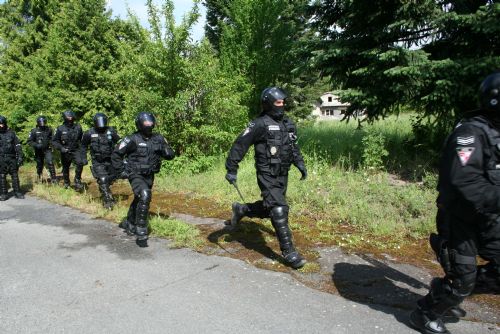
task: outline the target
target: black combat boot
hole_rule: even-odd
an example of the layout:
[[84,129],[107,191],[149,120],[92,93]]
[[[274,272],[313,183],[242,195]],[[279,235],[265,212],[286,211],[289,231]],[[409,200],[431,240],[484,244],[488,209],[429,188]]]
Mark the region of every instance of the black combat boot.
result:
[[442,319],[431,311],[424,311],[419,307],[410,314],[409,321],[411,325],[422,333],[427,334],[450,334],[446,327]]
[[57,178],[54,164],[48,164],[48,168],[50,176],[51,182],[51,184],[57,184]]
[[247,205],[235,202],[233,203],[232,204],[232,216],[230,221],[225,221],[226,225],[232,227],[230,228],[235,228],[242,218],[245,216],[249,209]]
[[306,264],[306,260],[302,258],[300,254],[296,251],[293,245],[292,236],[291,232],[288,225],[288,208],[281,206],[275,207],[271,210],[271,220],[277,236],[283,256],[287,264],[289,264],[292,268],[297,269],[301,268]]
[[12,185],[14,192],[14,196],[19,199],[24,199],[24,196],[22,192],[21,193],[20,182],[19,177],[17,172],[15,172],[11,174],[12,181]]
[[119,224],[120,229],[121,228],[125,230],[123,231],[130,235],[130,236],[135,235],[136,229],[136,225],[130,221],[126,218]]
[[7,185],[6,174],[0,174],[0,201],[4,201],[8,199],[8,190]]
[[496,295],[500,294],[500,266],[491,261],[487,264],[478,266],[477,274],[476,278],[476,282],[473,293],[476,294],[492,294]]

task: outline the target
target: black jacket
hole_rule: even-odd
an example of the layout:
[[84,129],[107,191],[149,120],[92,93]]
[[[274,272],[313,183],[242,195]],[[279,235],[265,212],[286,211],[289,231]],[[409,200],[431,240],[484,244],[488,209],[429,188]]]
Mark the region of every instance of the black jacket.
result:
[[51,148],[53,132],[50,127],[46,127],[42,128],[38,127],[34,127],[30,132],[27,142],[30,146],[37,150],[42,150],[44,151]]
[[275,176],[280,175],[287,175],[291,165],[299,166],[305,164],[297,144],[297,133],[295,125],[289,118],[285,117],[281,121],[277,121],[264,113],[257,118],[250,122],[247,127],[238,137],[233,144],[229,152],[226,162],[226,168],[229,173],[236,174],[239,164],[244,157],[251,145],[253,145],[255,150],[255,163],[257,171],[261,173],[268,173]]
[[138,132],[124,138],[114,150],[112,154],[112,164],[117,173],[122,173],[125,168],[124,157],[126,157],[126,161],[127,171],[129,174],[150,175],[159,171],[161,166],[161,159],[171,160],[175,156],[174,152],[164,137],[159,134],[153,134],[149,139]]
[[88,130],[83,134],[81,142],[82,148],[82,154],[86,154],[87,149],[90,147],[90,152],[93,163],[98,162],[111,161],[111,155],[115,146],[120,139],[120,138],[115,129],[111,127],[107,127],[106,131],[100,132],[96,131],[94,127]]
[[81,127],[78,123],[71,126],[65,124],[61,124],[57,129],[54,136],[52,141],[53,147],[60,151],[64,148],[71,152],[79,151],[83,132]]
[[473,221],[477,219],[496,219],[500,212],[500,133],[490,122],[487,117],[479,115],[461,121],[447,139],[442,156],[439,175],[438,187],[439,195],[438,202],[452,215],[458,216],[465,220]]

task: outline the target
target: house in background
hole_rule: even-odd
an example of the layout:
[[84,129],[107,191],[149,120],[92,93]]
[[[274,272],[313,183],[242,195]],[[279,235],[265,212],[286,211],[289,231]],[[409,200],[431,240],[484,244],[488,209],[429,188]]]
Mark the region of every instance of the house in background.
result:
[[[325,92],[315,104],[312,114],[318,120],[341,120],[344,118],[347,108],[351,105],[348,103],[343,103],[339,101],[339,97],[330,92]],[[362,111],[357,115],[362,117]]]

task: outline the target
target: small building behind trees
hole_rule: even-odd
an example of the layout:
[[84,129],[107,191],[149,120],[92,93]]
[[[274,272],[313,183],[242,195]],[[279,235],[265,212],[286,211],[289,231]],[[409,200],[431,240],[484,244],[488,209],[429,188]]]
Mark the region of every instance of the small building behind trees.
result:
[[[332,120],[341,120],[345,117],[346,111],[350,104],[348,103],[342,103],[337,95],[335,95],[331,92],[326,92],[319,98],[313,106],[312,116],[314,116],[317,120],[321,121]],[[359,112],[356,116],[362,116],[363,112]]]

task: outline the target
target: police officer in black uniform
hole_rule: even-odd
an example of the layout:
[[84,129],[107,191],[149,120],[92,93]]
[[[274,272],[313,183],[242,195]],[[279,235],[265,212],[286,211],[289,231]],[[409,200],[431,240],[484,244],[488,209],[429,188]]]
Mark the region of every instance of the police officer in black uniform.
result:
[[97,181],[102,197],[104,207],[108,209],[112,208],[114,204],[114,200],[110,188],[110,186],[116,174],[112,167],[111,158],[111,154],[115,146],[120,138],[114,128],[108,126],[108,119],[106,115],[102,113],[98,113],[93,117],[94,127],[83,133],[82,142],[82,154],[86,156],[86,151],[90,146],[90,151],[92,162],[91,170],[94,177]]
[[174,158],[174,152],[163,135],[152,133],[156,124],[156,120],[153,114],[148,112],[142,112],[137,115],[135,121],[137,132],[125,137],[115,149],[112,154],[112,162],[113,166],[120,178],[128,178],[134,194],[134,199],[130,206],[127,217],[120,225],[123,228],[131,235],[135,234],[137,238],[137,244],[140,246],[146,246],[148,237],[148,218],[149,208],[152,197],[152,189],[155,173],[159,172],[161,165],[161,159],[165,159],[170,160]]
[[10,130],[8,127],[6,117],[0,115],[0,201],[4,201],[8,199],[8,190],[6,177],[7,173],[11,175],[12,185],[15,197],[21,199],[25,198],[20,189],[20,183],[18,173],[18,169],[23,163],[23,151],[19,140],[14,131]]
[[302,174],[302,180],[307,177],[307,171],[297,143],[296,126],[290,119],[284,115],[284,101],[287,96],[284,91],[277,87],[265,88],[261,95],[262,112],[259,117],[250,122],[248,126],[235,141],[229,152],[226,162],[226,179],[232,184],[236,184],[238,166],[250,147],[254,144],[255,152],[255,162],[257,173],[257,180],[263,200],[247,204],[233,203],[231,223],[233,227],[245,216],[263,218],[270,218],[276,233],[284,259],[292,267],[297,269],[303,266],[306,262],[293,246],[292,235],[288,222],[288,215],[289,209],[286,199],[286,194],[289,169],[293,163]]
[[55,168],[53,161],[52,149],[51,148],[53,132],[51,128],[47,124],[47,120],[45,116],[39,116],[36,120],[36,127],[31,130],[28,139],[27,143],[34,149],[38,179],[41,181],[44,164],[45,161],[51,179],[51,183],[54,184],[57,182]]
[[[445,272],[445,277],[432,279],[430,292],[417,303],[419,307],[410,314],[410,323],[423,333],[449,333],[444,324],[450,313],[460,317],[466,314],[457,306],[474,291],[475,286],[483,290],[489,286],[491,293],[499,293],[500,279],[500,71],[488,76],[481,84],[479,93],[480,97],[481,109],[471,113],[458,124],[446,141],[441,160],[438,187],[439,194],[437,202],[438,206],[437,226],[439,235],[431,235],[431,244]],[[477,255],[489,262],[485,265],[478,267],[476,263]]]
[[84,188],[81,181],[81,177],[84,165],[88,163],[85,156],[82,153],[81,149],[82,129],[80,125],[75,123],[76,116],[73,111],[67,110],[62,113],[63,120],[63,124],[58,127],[55,134],[52,142],[54,147],[61,152],[61,160],[63,172],[64,187],[69,189],[70,185],[69,169],[72,162],[75,164],[75,176],[74,178],[75,188],[79,190]]

